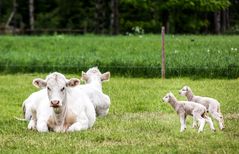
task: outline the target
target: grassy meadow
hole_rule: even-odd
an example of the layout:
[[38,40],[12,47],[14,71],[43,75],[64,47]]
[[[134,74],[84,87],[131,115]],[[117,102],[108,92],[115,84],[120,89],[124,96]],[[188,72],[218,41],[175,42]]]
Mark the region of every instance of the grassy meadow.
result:
[[[32,79],[39,77],[45,78],[46,74],[20,74],[0,74],[0,109],[1,113],[0,124],[0,153],[83,153],[231,153],[239,153],[239,98],[238,94],[239,88],[239,79],[194,79],[185,77],[183,78],[175,78],[167,79],[163,81],[158,78],[130,78],[113,76],[109,82],[104,83],[103,88],[105,93],[111,97],[111,106],[109,114],[106,117],[98,118],[92,129],[83,132],[67,133],[39,133],[35,131],[27,130],[27,123],[16,120],[12,117],[21,115],[21,103],[33,92],[38,90],[31,85]],[[194,90],[195,94],[209,96],[216,98],[221,102],[221,109],[225,119],[225,129],[223,132],[218,130],[218,126],[214,119],[214,123],[217,130],[215,133],[211,132],[207,124],[203,133],[198,134],[196,129],[191,129],[192,119],[190,116],[187,120],[187,130],[183,133],[179,132],[180,126],[179,119],[169,104],[163,103],[162,98],[168,91],[172,91],[178,99],[186,99],[178,95],[178,90],[185,84],[189,85]],[[79,77],[79,74],[66,74],[67,78],[74,77]]]
[[[32,72],[47,73],[55,70],[66,73],[73,73],[86,69],[90,66],[98,66],[103,70],[108,70],[115,74],[127,76],[133,76],[156,77],[160,76],[161,66],[161,35],[127,36],[116,36],[118,37],[89,35],[79,36],[56,35],[54,36],[3,36],[0,37],[0,71],[13,73],[20,72],[28,73]],[[165,40],[167,76],[185,76],[218,77],[216,78],[224,77],[235,78],[239,76],[239,36],[235,35],[227,36],[179,35],[167,35]]]

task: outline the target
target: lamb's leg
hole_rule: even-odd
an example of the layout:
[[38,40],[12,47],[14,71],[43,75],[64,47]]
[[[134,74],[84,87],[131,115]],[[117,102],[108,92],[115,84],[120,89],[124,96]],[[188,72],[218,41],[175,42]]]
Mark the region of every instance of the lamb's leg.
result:
[[221,125],[220,123],[220,129],[223,130],[225,128],[223,115],[221,114],[223,113],[219,112],[220,121]]
[[215,111],[214,112],[210,112],[213,118],[214,118],[218,121],[219,125],[219,127],[222,131],[224,129],[224,125],[223,116],[219,113]]
[[180,116],[180,120],[181,126],[180,132],[183,132],[186,128],[186,116],[184,114],[180,114],[182,115],[178,115]]
[[198,133],[202,132],[205,124],[205,119],[200,116],[202,115],[196,115],[197,120],[198,120],[200,125],[198,131]]
[[193,117],[193,121],[192,128],[198,128],[197,121],[196,117],[194,115]]
[[185,131],[186,129],[186,121],[187,115],[185,115],[184,125]]
[[211,130],[215,132],[216,131],[214,127],[213,123],[210,117],[206,116],[204,117],[206,121],[210,126]]

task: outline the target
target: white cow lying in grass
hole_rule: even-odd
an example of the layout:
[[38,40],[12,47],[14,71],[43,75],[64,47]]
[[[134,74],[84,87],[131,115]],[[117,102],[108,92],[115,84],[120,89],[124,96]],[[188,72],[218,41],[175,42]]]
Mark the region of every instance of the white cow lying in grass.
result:
[[[103,74],[99,71],[97,67],[93,67],[86,72],[82,72],[82,80],[86,81],[86,84],[77,86],[80,90],[81,89],[87,94],[94,106],[97,114],[97,116],[103,116],[107,115],[109,110],[110,104],[110,100],[109,96],[104,94],[102,91],[102,82],[107,81],[109,80],[110,76],[110,72],[107,72]],[[31,113],[32,108],[36,110],[39,106],[44,108],[47,104],[44,106],[45,103],[39,103],[45,100],[47,96],[47,91],[44,87],[43,89],[30,95],[23,103],[22,107],[23,109],[24,117],[27,121],[31,120],[32,115],[32,111]],[[31,123],[35,123],[32,120]]]
[[89,97],[91,100],[95,108],[97,116],[103,116],[107,115],[109,110],[110,104],[110,100],[109,96],[103,93],[102,90],[102,82],[104,81],[108,81],[110,77],[110,72],[105,72],[107,73],[102,74],[97,67],[92,67],[94,68],[90,68],[86,73],[84,72],[82,72],[82,80],[86,81],[86,83],[87,84],[78,86],[81,89],[85,92],[86,92]]
[[[73,79],[67,80],[64,75],[56,72],[47,76],[45,80],[39,78],[33,80],[33,84],[37,87],[42,88],[46,88],[39,92],[40,95],[42,92],[42,96],[38,103],[30,103],[32,108],[30,109],[32,113],[32,117],[27,128],[32,129],[37,128],[38,131],[43,132],[48,131],[48,128],[54,131],[59,132],[72,131],[76,131],[85,130],[93,126],[96,116],[94,107],[91,102],[87,95],[86,95],[80,88],[73,88],[81,82],[77,79]],[[47,92],[47,98],[45,95]]]

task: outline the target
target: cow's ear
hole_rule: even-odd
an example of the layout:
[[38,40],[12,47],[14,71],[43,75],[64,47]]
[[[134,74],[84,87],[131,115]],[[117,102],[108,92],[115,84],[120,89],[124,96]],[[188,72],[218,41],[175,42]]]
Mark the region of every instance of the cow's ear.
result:
[[107,72],[101,75],[101,81],[109,81],[110,77],[110,72]]
[[32,83],[35,87],[40,88],[45,88],[47,84],[46,81],[40,78],[35,78],[37,79],[34,79]]
[[82,75],[81,80],[87,81],[89,78],[87,74],[83,71],[82,70],[82,74],[81,77]]
[[75,78],[71,78],[73,79],[68,80],[66,84],[67,87],[74,87],[80,84],[80,80]]

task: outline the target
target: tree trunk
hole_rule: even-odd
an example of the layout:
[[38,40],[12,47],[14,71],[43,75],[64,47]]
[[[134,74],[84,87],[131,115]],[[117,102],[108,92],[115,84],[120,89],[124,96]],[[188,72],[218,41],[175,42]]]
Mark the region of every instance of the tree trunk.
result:
[[221,21],[221,32],[224,33],[225,33],[226,29],[226,10],[222,10],[221,13],[221,18],[222,16]]
[[100,24],[99,17],[100,19],[99,15],[100,16],[99,12],[100,6],[100,0],[96,0],[95,3],[95,33],[98,34],[99,34],[99,26],[98,25]]
[[229,29],[230,27],[230,22],[229,13],[229,9],[230,8],[226,9],[226,18],[225,16],[226,20],[225,18],[226,22],[226,29]]
[[111,31],[111,35],[117,35],[119,32],[119,19],[118,4],[118,0],[111,0],[111,19],[110,23],[111,25],[110,29]]
[[[10,24],[12,20],[13,18],[14,20],[14,26],[15,26],[15,21],[14,17],[16,13],[16,6],[17,8],[16,0],[13,0],[13,11],[11,13],[5,26],[6,29],[8,29]],[[14,28],[14,27],[13,27],[13,28]]]
[[220,19],[221,15],[220,11],[216,12],[214,12],[214,30],[215,34],[219,34],[221,29]]
[[98,34],[103,34],[106,32],[104,31],[105,25],[105,14],[106,16],[105,9],[105,1],[103,0],[96,0],[95,5],[95,33]]
[[[12,33],[15,34],[16,32],[16,19],[15,15],[17,11],[17,4],[16,0],[13,0],[13,17],[12,15],[13,19],[13,29]],[[9,23],[10,25],[10,22]]]
[[30,28],[31,32],[35,31],[34,30],[34,0],[29,0],[29,14]]
[[2,14],[2,0],[0,0],[0,18]]
[[[204,20],[206,21],[210,20],[208,18],[208,13],[205,13],[204,16]],[[207,25],[204,30],[203,32],[206,34],[208,33],[208,25]]]

